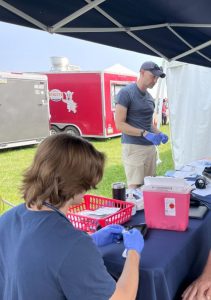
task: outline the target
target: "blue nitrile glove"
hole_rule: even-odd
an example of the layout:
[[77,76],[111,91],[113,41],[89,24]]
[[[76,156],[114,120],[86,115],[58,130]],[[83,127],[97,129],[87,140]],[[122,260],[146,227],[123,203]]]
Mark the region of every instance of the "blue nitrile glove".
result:
[[124,228],[123,226],[116,224],[112,224],[114,225],[109,225],[92,234],[91,236],[94,242],[97,246],[102,246],[110,244],[118,241],[122,236],[122,232]]
[[161,132],[158,134],[161,136],[161,140],[163,144],[167,143],[168,141],[168,136],[165,134]]
[[142,235],[138,229],[134,228],[128,231],[124,229],[123,232],[122,231],[124,245],[126,250],[135,250],[140,254],[144,246],[144,240]]
[[153,143],[155,145],[160,145],[161,141],[161,137],[160,134],[156,134],[154,133],[148,132],[144,137],[149,141]]

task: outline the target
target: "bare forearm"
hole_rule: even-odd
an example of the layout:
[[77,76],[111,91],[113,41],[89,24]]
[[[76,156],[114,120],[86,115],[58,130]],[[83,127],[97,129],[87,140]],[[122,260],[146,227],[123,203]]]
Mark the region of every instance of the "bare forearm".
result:
[[139,267],[140,257],[138,253],[134,250],[129,250],[128,253],[124,267],[123,271],[116,285],[116,290],[112,297],[111,296],[110,300],[135,300],[137,292],[139,280]]
[[152,127],[152,132],[158,134],[156,133],[160,133],[159,129],[153,124],[152,123],[151,129]]
[[128,134],[126,135],[137,136],[141,136],[141,135],[144,130],[145,129],[140,129],[132,126],[125,122],[121,122],[118,126],[117,128],[123,133]]
[[127,109],[123,106],[118,104],[116,107],[115,118],[115,120],[116,128],[122,132],[128,135],[137,136],[141,136],[141,135],[144,130],[145,129],[140,129],[130,125],[126,122],[127,116]]
[[[145,135],[148,131],[146,131],[146,130],[134,127],[123,121],[121,122],[119,122],[117,126],[118,130],[119,130],[124,133],[129,135],[136,136],[141,136],[144,131]],[[159,133],[160,133],[160,131],[153,123],[151,126],[152,132],[156,134]]]
[[140,257],[135,250],[131,250],[128,252],[128,256],[126,260],[123,272],[117,283],[118,286],[123,290],[124,294],[128,294],[127,299],[135,299],[137,293],[139,278],[139,265]]

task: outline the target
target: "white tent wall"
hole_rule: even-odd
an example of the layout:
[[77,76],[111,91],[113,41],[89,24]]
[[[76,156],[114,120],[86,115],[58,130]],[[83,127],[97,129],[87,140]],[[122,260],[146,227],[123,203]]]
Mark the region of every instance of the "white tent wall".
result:
[[211,156],[211,94],[210,90],[211,82],[211,69],[199,66],[175,62],[170,64],[167,69],[167,92],[169,103],[170,125],[171,138],[173,158],[174,159],[175,169],[181,168],[184,165],[198,159],[206,158]]

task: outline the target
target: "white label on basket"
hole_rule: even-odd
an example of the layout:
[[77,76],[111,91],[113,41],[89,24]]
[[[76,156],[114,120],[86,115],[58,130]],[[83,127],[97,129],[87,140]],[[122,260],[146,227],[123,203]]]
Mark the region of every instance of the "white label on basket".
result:
[[102,207],[94,211],[95,214],[99,215],[103,215],[107,214],[105,215],[113,214],[120,210],[120,208],[110,207]]
[[79,214],[85,216],[90,216],[88,215],[92,214],[93,211],[91,210],[82,210],[84,211],[80,211],[75,214]]
[[96,218],[103,217],[113,214],[120,210],[120,208],[110,207],[101,207],[101,208],[94,210],[86,210],[78,212],[78,214],[85,216],[92,217]]
[[176,216],[176,209],[175,198],[164,198],[165,204],[165,215],[168,216]]

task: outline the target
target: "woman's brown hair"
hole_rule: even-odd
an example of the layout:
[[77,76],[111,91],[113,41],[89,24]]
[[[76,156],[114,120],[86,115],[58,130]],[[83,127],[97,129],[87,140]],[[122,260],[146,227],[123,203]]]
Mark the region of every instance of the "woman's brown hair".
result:
[[41,209],[44,200],[59,208],[64,205],[66,201],[78,194],[95,187],[102,178],[105,160],[105,155],[95,149],[93,145],[87,141],[81,138],[72,136],[67,134],[62,133],[48,137],[39,145],[32,164],[25,173],[21,190],[26,203],[29,207],[32,205],[36,205],[38,209]]

